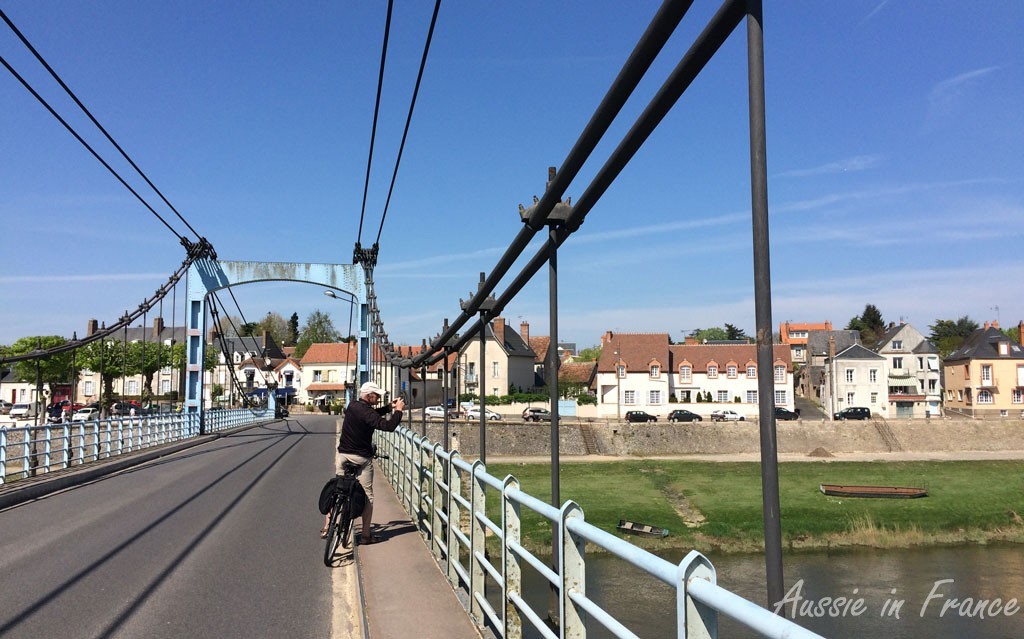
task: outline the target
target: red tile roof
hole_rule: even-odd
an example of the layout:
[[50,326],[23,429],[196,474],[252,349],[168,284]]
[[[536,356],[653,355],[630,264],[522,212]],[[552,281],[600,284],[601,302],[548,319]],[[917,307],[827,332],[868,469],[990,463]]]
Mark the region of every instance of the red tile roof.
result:
[[314,363],[321,364],[353,364],[357,362],[358,349],[358,345],[353,343],[313,343],[307,350],[301,361],[303,366]]
[[642,334],[624,333],[613,333],[603,342],[601,356],[598,362],[598,372],[610,373],[615,371],[616,364],[619,358],[623,360],[628,371],[636,372],[646,369],[654,359],[663,366],[669,361],[669,333]]
[[[706,371],[708,363],[715,362],[721,370],[729,363],[733,363],[743,372],[748,364],[756,365],[757,353],[755,344],[711,344],[689,345],[671,345],[673,372],[677,372],[679,365],[685,361],[690,364],[694,372]],[[773,344],[774,357],[773,362],[784,362],[788,371],[792,371],[791,352],[789,345],[779,344]]]
[[550,346],[550,336],[531,336],[529,339],[529,345],[535,354],[535,364],[543,364],[546,360],[548,350]]

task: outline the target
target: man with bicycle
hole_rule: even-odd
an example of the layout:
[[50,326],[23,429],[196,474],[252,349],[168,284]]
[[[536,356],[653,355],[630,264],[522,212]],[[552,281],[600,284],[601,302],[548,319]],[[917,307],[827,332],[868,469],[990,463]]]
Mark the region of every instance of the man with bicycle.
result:
[[359,481],[366,494],[366,505],[362,513],[362,523],[360,537],[360,544],[372,544],[382,540],[372,535],[371,525],[373,506],[373,463],[374,447],[372,441],[373,430],[380,430],[390,432],[396,430],[401,421],[405,404],[402,398],[392,400],[388,406],[374,408],[383,395],[382,389],[373,382],[366,382],[360,386],[358,400],[350,404],[345,410],[341,433],[337,450],[340,454],[339,465],[347,461],[360,465]]

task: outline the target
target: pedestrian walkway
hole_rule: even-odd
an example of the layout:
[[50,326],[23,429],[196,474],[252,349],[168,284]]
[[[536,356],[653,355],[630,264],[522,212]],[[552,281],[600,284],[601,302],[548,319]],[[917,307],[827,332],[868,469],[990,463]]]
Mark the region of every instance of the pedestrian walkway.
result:
[[378,467],[374,475],[374,531],[384,540],[376,544],[358,547],[356,553],[360,574],[369,639],[388,639],[406,637],[421,639],[481,639],[480,634],[437,564],[427,546]]

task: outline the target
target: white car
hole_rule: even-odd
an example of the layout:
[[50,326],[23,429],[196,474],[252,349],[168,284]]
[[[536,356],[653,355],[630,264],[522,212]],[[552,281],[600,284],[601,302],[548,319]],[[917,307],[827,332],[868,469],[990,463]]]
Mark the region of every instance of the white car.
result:
[[745,421],[745,417],[731,410],[717,410],[712,412],[711,417],[711,421]]
[[[466,410],[466,418],[470,420],[480,420],[480,407],[477,406]],[[501,420],[502,418],[500,414],[486,409],[486,416],[487,420]]]
[[92,407],[84,407],[74,412],[70,421],[78,422],[79,421],[97,421],[100,417],[100,413],[99,409]]
[[439,405],[434,406],[429,406],[425,408],[425,414],[428,419],[444,419],[445,411],[443,407]]
[[33,404],[29,403],[15,403],[10,410],[9,415],[11,419],[25,419],[36,416]]

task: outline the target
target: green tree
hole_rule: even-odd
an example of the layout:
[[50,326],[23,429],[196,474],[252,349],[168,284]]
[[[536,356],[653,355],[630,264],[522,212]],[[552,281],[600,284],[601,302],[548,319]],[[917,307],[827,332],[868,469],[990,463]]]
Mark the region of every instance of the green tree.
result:
[[339,335],[329,315],[317,309],[312,312],[307,318],[305,324],[302,328],[300,336],[296,346],[295,356],[301,358],[313,343],[333,343],[339,341]]
[[260,324],[256,322],[245,322],[239,326],[238,331],[240,337],[251,337],[256,335],[261,332]]
[[[72,356],[70,351],[39,359],[39,370],[41,383],[45,384],[70,383],[72,374]],[[45,350],[63,345],[67,340],[60,336],[32,336],[18,339],[10,347],[10,355],[14,356],[28,354],[37,349]],[[36,360],[25,360],[13,364],[13,372],[21,381],[34,383],[36,379]]]
[[713,327],[705,329],[695,329],[690,333],[690,337],[695,337],[700,344],[706,341],[721,341],[729,339],[726,329],[718,327]]
[[725,323],[725,329],[728,340],[744,340],[749,341],[750,337],[745,332],[745,331],[729,323]]
[[601,346],[592,346],[587,348],[582,349],[574,358],[577,361],[583,362],[590,361],[596,361],[600,358],[601,352]]
[[875,306],[871,304],[867,304],[862,314],[851,318],[845,330],[856,330],[860,332],[861,338],[861,342],[866,345],[873,345],[880,339],[885,332],[885,325],[880,310]]
[[297,344],[299,337],[299,318],[297,313],[294,311],[288,321],[288,338],[283,344],[287,346],[294,346]]
[[118,377],[124,376],[126,371],[123,343],[113,338],[109,339],[104,338],[88,344],[78,350],[76,359],[80,369],[90,370],[101,375],[101,383],[103,387],[103,396],[108,403],[112,396],[113,380]]
[[930,326],[931,332],[929,338],[939,350],[941,355],[945,357],[959,348],[966,337],[979,328],[977,323],[965,315],[956,320],[938,320]]

